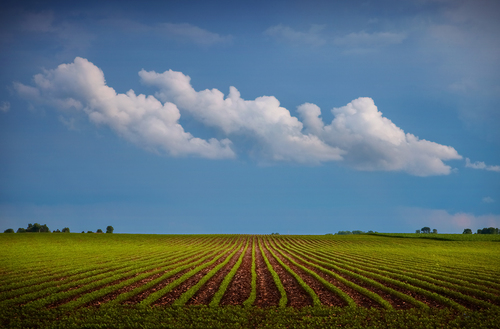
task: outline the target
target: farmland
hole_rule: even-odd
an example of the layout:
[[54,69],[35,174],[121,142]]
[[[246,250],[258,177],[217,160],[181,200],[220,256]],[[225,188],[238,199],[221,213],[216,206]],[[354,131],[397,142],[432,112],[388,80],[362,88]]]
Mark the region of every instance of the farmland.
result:
[[253,328],[278,327],[320,327],[325,326],[372,327],[498,327],[500,314],[500,236],[426,235],[277,236],[261,235],[134,235],[112,234],[0,234],[0,320],[4,327],[173,327]]

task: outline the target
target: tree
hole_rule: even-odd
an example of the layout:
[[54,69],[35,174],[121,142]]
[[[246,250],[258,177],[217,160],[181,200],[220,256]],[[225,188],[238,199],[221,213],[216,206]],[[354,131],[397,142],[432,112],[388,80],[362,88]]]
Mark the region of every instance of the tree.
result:
[[114,229],[112,226],[107,226],[106,231],[106,233],[113,233]]
[[437,234],[438,233],[437,229],[433,229],[432,232],[433,234]]
[[354,234],[350,231],[337,231],[339,232],[334,234],[338,235],[349,235]]
[[33,224],[29,223],[27,229],[26,228],[25,232],[45,232],[47,233],[51,231],[50,230],[47,226],[46,224],[42,225],[38,223]]
[[85,233],[83,230],[81,233]]
[[364,234],[364,232],[360,230],[356,230],[352,231],[352,234]]
[[58,229],[56,230],[54,230],[53,233],[58,233],[62,232]]
[[26,233],[26,229],[22,228],[18,228],[17,233]]
[[87,233],[95,233],[92,231],[87,231]]
[[100,229],[99,229],[95,232],[98,233],[102,233],[104,232]]
[[423,227],[421,230],[422,233],[430,233],[431,229],[428,227]]
[[415,230],[417,231],[414,233],[419,234],[422,232],[420,230]]
[[70,229],[67,227],[66,227],[62,229],[62,233],[70,233]]
[[477,232],[477,234],[499,234],[499,230],[498,228],[490,227],[488,228],[478,229]]
[[11,228],[7,229],[3,232],[6,233],[15,233],[13,229]]
[[472,234],[472,230],[470,228],[466,228],[465,230],[464,228],[463,234]]

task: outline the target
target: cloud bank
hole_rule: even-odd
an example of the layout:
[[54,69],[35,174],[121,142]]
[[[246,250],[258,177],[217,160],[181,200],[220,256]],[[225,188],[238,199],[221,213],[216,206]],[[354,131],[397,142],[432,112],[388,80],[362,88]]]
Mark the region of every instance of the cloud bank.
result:
[[[106,84],[103,72],[88,60],[77,57],[73,63],[59,65],[55,70],[48,70],[34,76],[34,87],[18,83],[13,84],[18,94],[34,103],[54,107],[69,113],[73,110],[84,112],[93,123],[108,126],[122,137],[146,149],[158,152],[162,151],[173,156],[196,156],[213,159],[233,158],[244,151],[262,163],[285,162],[313,165],[334,161],[359,170],[400,171],[419,176],[440,175],[450,174],[452,168],[443,162],[462,158],[453,147],[421,139],[404,131],[382,115],[371,98],[364,97],[354,100],[345,106],[331,109],[335,118],[328,125],[322,121],[320,108],[314,104],[306,103],[297,108],[302,121],[295,117],[273,96],[264,96],[251,100],[243,100],[235,87],[231,87],[227,96],[217,89],[197,91],[192,87],[189,76],[171,70],[161,73],[142,70],[138,74],[144,84],[157,88],[155,95],[136,95],[133,89],[122,95]],[[206,140],[195,137],[179,124],[181,112],[213,129],[223,138]]]

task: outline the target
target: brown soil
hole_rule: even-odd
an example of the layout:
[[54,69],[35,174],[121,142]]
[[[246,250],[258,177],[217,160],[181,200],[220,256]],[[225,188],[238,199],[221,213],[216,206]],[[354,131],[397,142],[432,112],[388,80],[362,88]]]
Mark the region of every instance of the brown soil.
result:
[[86,294],[88,294],[101,289],[106,286],[111,285],[119,284],[119,283],[129,279],[135,275],[130,275],[123,278],[114,281],[108,284],[103,286],[99,286],[92,289],[88,290],[83,293],[57,301],[46,306],[46,308],[54,308],[72,301],[76,300],[82,296]]
[[[224,253],[222,257],[221,257],[213,264],[195,274],[191,277],[176,287],[154,302],[153,305],[170,305],[176,300],[185,292],[190,288],[195,285],[198,281],[215,267],[219,264],[223,262],[226,257],[232,252],[232,250]],[[162,288],[166,286],[165,284]]]
[[[190,271],[200,265],[201,264],[197,264],[190,267],[164,280],[158,284],[153,287],[134,296],[124,302],[124,304],[136,304],[140,302],[149,296],[150,294],[162,289],[163,288],[169,284],[176,280],[186,273]],[[134,288],[143,284],[137,283],[136,283]],[[215,257],[217,256],[212,256]]]
[[222,282],[226,276],[231,270],[236,262],[243,251],[244,247],[242,247],[230,260],[226,265],[222,268],[200,288],[190,300],[185,304],[190,305],[196,305],[203,304],[208,305],[219,288]]
[[[296,273],[297,273],[308,286],[313,289],[318,296],[320,300],[323,305],[332,306],[346,306],[347,304],[339,297],[335,293],[331,291],[313,277],[289,261],[284,257],[277,252],[278,251],[273,250],[274,253],[288,266]],[[292,258],[300,264],[297,260],[292,257]],[[284,253],[288,256],[291,256],[287,253]]]
[[252,255],[252,246],[249,242],[249,247],[244,255],[243,260],[239,268],[228,287],[222,299],[221,300],[220,305],[240,305],[250,296],[251,290],[251,277]]
[[374,278],[370,278],[384,285],[397,291],[410,296],[419,301],[424,303],[430,307],[433,308],[440,308],[438,309],[446,308],[447,306],[438,302],[431,298],[417,293],[399,286]]
[[[357,279],[342,273],[338,272],[330,268],[326,268],[329,270],[337,274],[345,279],[350,281],[368,290],[377,294],[387,301],[396,309],[407,309],[414,308],[414,305],[399,298],[393,295],[378,288],[374,287],[369,284]],[[308,267],[312,270],[319,274],[321,271],[317,270],[312,267]],[[309,259],[310,262],[315,263],[315,262]],[[326,273],[325,275],[329,277]]]
[[274,306],[278,306],[281,296],[279,291],[275,284],[271,274],[269,271],[260,251],[256,243],[256,250],[255,254],[256,258],[256,271],[257,275],[256,284],[257,284],[256,291],[256,299],[254,305],[261,307]]
[[287,306],[295,307],[298,308],[312,305],[312,299],[307,293],[299,284],[295,278],[282,267],[265,247],[263,246],[265,254],[273,268],[278,275],[282,283],[288,298],[288,302]]
[[[435,308],[443,308],[447,307],[447,306],[440,303],[429,297],[417,293],[396,285],[394,285],[385,281],[376,279],[377,278],[369,278],[397,291],[410,296],[417,300],[426,304],[430,307]],[[329,270],[333,272],[342,276],[342,274],[337,272],[334,269],[330,268],[326,268]]]
[[[396,309],[406,309],[413,308],[414,305],[405,301],[382,290],[372,286],[369,284],[357,279],[339,272],[335,271],[329,267],[328,270],[332,271],[345,279],[350,281],[368,290],[377,294],[386,300]],[[328,277],[332,278],[330,276],[311,266],[309,266],[296,259],[295,260],[299,263],[304,266],[312,270],[319,275],[323,274],[322,278]],[[380,305],[374,301],[372,301],[378,305],[373,307],[380,307]],[[308,259],[309,262],[316,263],[312,260]]]
[[[298,260],[298,263],[309,268],[311,270],[318,274],[321,277],[332,284],[336,286],[341,290],[352,298],[356,303],[359,306],[367,308],[380,308],[381,306],[380,304],[364,295],[349,287],[339,281],[333,277],[313,267],[309,267]],[[330,268],[327,269],[331,271],[342,276],[337,272]],[[350,277],[344,277],[351,281],[352,281]]]
[[[97,307],[116,298],[121,294],[131,291],[136,288],[156,279],[164,274],[174,270],[172,268],[167,271],[162,271],[151,276],[145,278],[141,280],[127,286],[119,289],[99,298],[88,303],[86,306]],[[188,255],[187,257],[180,259],[178,263],[181,263],[189,259],[194,262],[201,258],[197,256],[193,257]],[[179,277],[191,269],[187,269],[180,272],[178,277]],[[142,274],[146,272],[136,274],[136,276]],[[173,264],[169,264],[165,266],[170,266]],[[154,269],[149,272],[155,271]]]

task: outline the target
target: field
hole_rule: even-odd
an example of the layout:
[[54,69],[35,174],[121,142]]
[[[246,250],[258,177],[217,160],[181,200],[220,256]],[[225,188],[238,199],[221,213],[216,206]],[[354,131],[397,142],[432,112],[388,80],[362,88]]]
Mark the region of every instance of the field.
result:
[[198,235],[55,234],[0,234],[0,325],[11,328],[46,327],[132,328],[155,327],[180,328],[305,328],[326,327],[379,328],[500,327],[500,235],[445,235],[385,234],[338,236]]

